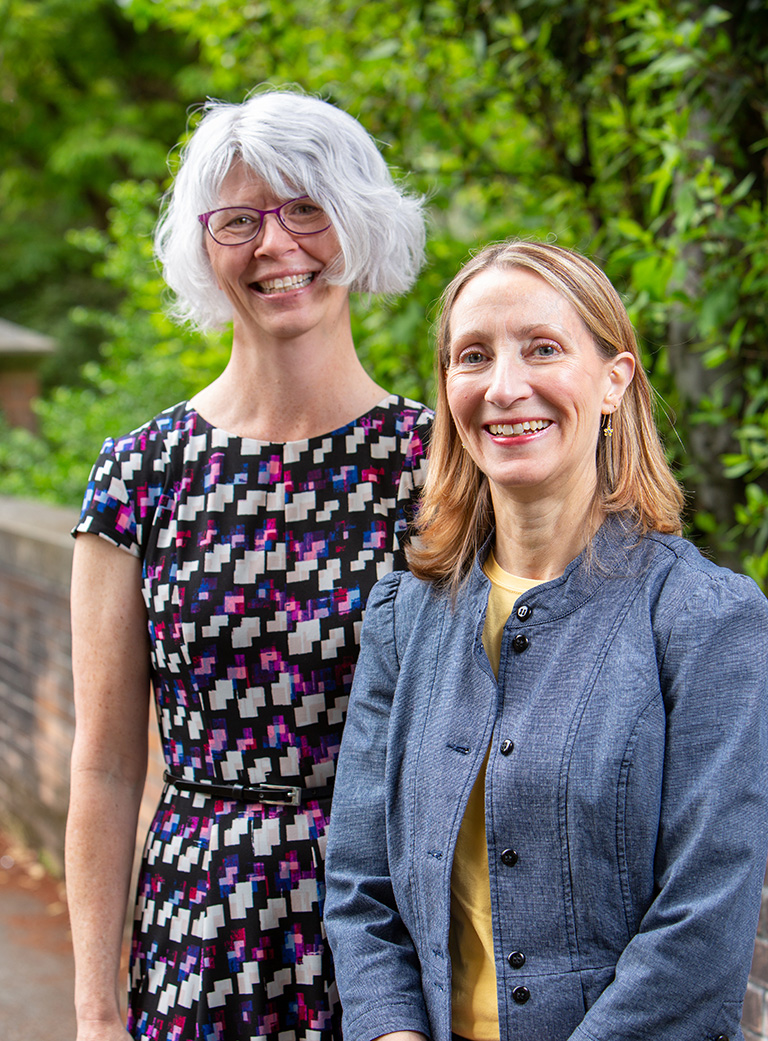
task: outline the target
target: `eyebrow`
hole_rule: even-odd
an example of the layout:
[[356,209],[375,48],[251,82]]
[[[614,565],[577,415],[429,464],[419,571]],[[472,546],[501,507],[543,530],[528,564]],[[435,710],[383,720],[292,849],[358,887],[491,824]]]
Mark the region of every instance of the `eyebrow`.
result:
[[[528,337],[536,334],[545,335],[559,335],[566,331],[561,327],[555,326],[550,323],[541,321],[524,326],[515,330],[517,336]],[[487,331],[470,326],[463,328],[451,329],[449,342],[453,344],[458,338],[483,339],[487,336]]]
[[453,329],[450,330],[449,342],[452,344],[459,338],[482,339],[485,334],[479,330],[469,327],[465,328],[461,328],[457,330]]

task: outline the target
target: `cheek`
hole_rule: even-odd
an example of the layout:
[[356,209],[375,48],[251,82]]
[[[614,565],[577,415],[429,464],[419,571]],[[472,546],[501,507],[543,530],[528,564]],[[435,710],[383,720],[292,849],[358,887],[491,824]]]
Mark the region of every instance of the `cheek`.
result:
[[459,429],[462,425],[467,413],[468,395],[466,386],[462,386],[462,381],[452,377],[450,373],[446,377],[446,381],[445,388],[448,407],[455,424]]
[[563,377],[548,388],[549,393],[554,399],[559,401],[564,409],[578,415],[582,420],[591,421],[594,414],[600,414],[602,399],[598,378],[585,378],[583,374],[575,373]]
[[219,290],[223,290],[226,280],[226,270],[222,270],[223,266],[221,262],[221,258],[211,256],[210,250],[207,250],[211,270],[217,286]]
[[[333,228],[317,236],[317,259],[321,260],[326,264],[338,264],[342,269],[344,266],[344,258],[342,249],[337,235]],[[311,242],[307,246],[307,251],[312,253]]]
[[453,389],[453,393],[449,397],[449,407],[456,426],[464,436],[470,436],[481,424],[482,407],[484,399],[482,391],[473,386],[462,385]]

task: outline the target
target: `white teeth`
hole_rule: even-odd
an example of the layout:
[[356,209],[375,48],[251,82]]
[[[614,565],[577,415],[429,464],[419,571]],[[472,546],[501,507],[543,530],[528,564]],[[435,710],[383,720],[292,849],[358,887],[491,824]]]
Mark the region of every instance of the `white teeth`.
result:
[[309,284],[313,279],[313,273],[304,273],[306,274],[288,276],[259,282],[256,283],[260,291],[269,293],[285,291],[290,289],[302,287]]
[[500,436],[518,436],[525,433],[538,431],[544,429],[550,425],[552,421],[546,420],[533,420],[520,423],[508,424],[489,424],[488,428],[491,435]]

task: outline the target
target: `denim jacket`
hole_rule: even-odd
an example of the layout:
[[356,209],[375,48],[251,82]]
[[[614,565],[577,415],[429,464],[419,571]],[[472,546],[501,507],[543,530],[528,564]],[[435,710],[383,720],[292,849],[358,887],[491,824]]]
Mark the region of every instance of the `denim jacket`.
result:
[[753,948],[768,848],[768,602],[751,580],[709,563],[684,539],[662,535],[635,536],[615,517],[603,524],[590,551],[572,562],[563,575],[520,596],[504,630],[497,683],[483,648],[482,633],[490,584],[477,561],[454,607],[446,594],[406,573],[391,574],[377,584],[369,600],[339,763],[328,847],[326,919],[343,1007],[345,1041],[367,1041],[394,1029],[415,1029],[439,1041],[451,1038],[450,881],[454,848],[469,794],[489,746],[485,806],[501,1041],[711,1041],[742,1038],[739,1022]]

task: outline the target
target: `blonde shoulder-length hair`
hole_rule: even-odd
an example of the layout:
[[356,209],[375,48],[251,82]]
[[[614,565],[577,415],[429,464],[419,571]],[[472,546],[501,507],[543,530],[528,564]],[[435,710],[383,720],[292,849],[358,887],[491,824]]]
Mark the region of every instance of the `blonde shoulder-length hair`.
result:
[[494,519],[488,480],[462,446],[446,397],[446,373],[450,362],[451,312],[463,288],[479,273],[492,268],[524,268],[540,276],[575,308],[604,358],[628,351],[636,361],[635,373],[618,410],[612,417],[613,437],[599,436],[596,446],[597,483],[592,518],[618,512],[630,518],[639,532],[681,533],[682,492],[667,463],[654,420],[652,391],[643,366],[634,330],[621,299],[603,271],[577,252],[549,244],[526,241],[513,241],[487,246],[465,265],[446,288],[441,298],[437,332],[437,405],[430,446],[430,464],[416,523],[417,536],[408,553],[410,569],[419,577],[456,590],[493,527]]

